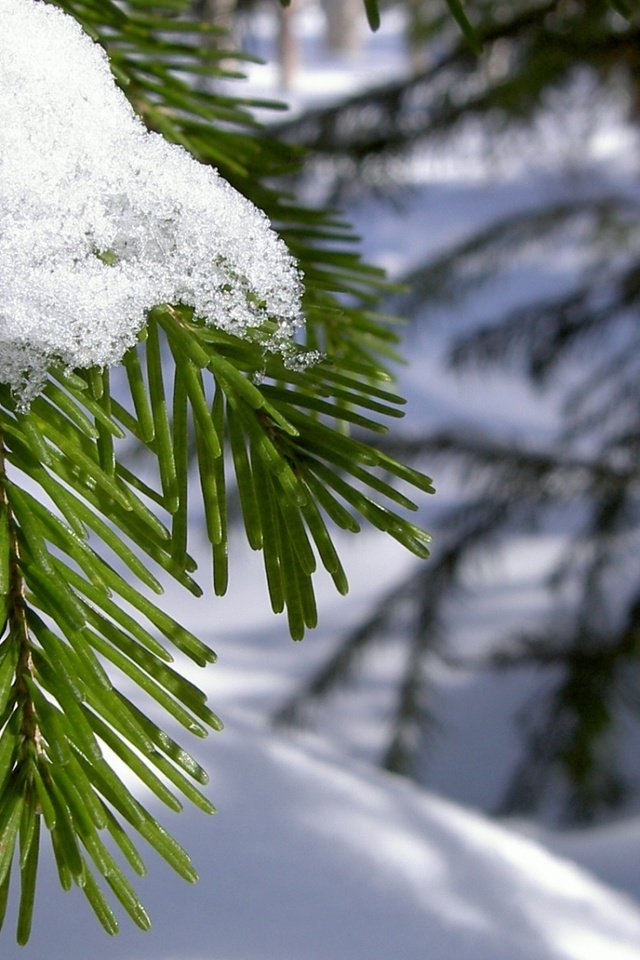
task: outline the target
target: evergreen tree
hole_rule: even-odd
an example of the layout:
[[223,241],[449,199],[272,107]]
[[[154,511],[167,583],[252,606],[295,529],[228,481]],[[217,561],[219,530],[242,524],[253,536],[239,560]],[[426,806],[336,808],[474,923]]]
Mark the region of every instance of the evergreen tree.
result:
[[[307,208],[273,182],[296,167],[299,153],[266,136],[250,112],[257,103],[227,93],[202,91],[199,77],[235,77],[242,55],[206,41],[217,28],[192,18],[189,1],[1,0],[3,110],[15,110],[1,130],[2,326],[0,409],[0,595],[3,625],[0,654],[0,911],[4,916],[12,874],[20,880],[17,940],[25,944],[31,928],[41,828],[48,832],[62,887],[79,886],[107,932],[117,932],[117,920],[102,889],[103,880],[135,923],[146,929],[150,922],[117,857],[139,875],[146,869],[133,839],[140,835],[187,881],[197,878],[188,855],[132,793],[103,756],[106,746],[170,809],[180,809],[182,796],[209,814],[213,804],[200,790],[208,775],[148,714],[145,698],[154,701],[190,733],[200,737],[222,725],[200,691],[171,667],[172,648],[204,667],[215,654],[148,596],[162,591],[154,569],[171,575],[196,597],[202,592],[189,551],[189,436],[193,441],[213,563],[213,592],[220,596],[227,588],[227,484],[236,484],[247,540],[262,555],[273,610],[286,613],[294,640],[318,621],[312,580],[318,559],[342,594],[348,585],[329,529],[358,530],[362,520],[388,533],[423,558],[429,537],[404,515],[416,505],[393,485],[400,479],[418,492],[432,492],[428,477],[344,430],[349,425],[383,433],[385,417],[400,417],[402,399],[393,392],[386,363],[395,356],[396,334],[376,307],[386,279],[355,253],[351,231],[333,212]],[[113,118],[103,112],[101,89],[132,126],[126,137],[140,157],[98,156],[96,145]],[[164,181],[187,179],[221,204],[215,229],[199,234],[189,219],[211,216],[193,188],[173,198],[154,183],[146,157],[153,156]],[[295,298],[302,288],[289,254],[256,211],[205,168],[210,167],[268,215],[302,270],[304,327],[297,325]],[[81,133],[84,152],[74,161],[42,141],[54,131],[60,148],[93,103],[100,112]],[[113,95],[104,60],[78,34],[78,24],[106,51],[113,76],[153,138],[128,117],[121,94]],[[156,480],[129,468],[122,454],[131,446],[146,453]],[[57,63],[70,99],[54,104],[45,71]],[[155,302],[139,324],[128,325],[153,293],[174,292],[176,302]],[[88,156],[97,161],[104,196],[92,196]],[[110,666],[141,691],[135,702],[116,685]],[[57,177],[63,193],[47,193],[31,174]],[[111,366],[121,353],[124,385],[111,388]],[[109,163],[126,165],[127,182],[110,180]],[[88,227],[76,238],[55,227],[72,225],[71,216]],[[27,116],[20,114],[32,81],[36,84]],[[9,148],[18,145],[28,165],[24,171]],[[193,251],[180,248],[182,236],[198,240]],[[46,58],[32,55],[36,31]],[[203,258],[212,276],[208,289],[201,275]],[[181,255],[189,266],[176,277]]]
[[[614,184],[602,190],[584,189],[573,201],[546,201],[500,220],[404,277],[410,293],[392,305],[427,324],[431,308],[445,300],[458,316],[474,315],[474,294],[532,257],[552,258],[555,251],[571,249],[580,267],[560,292],[532,291],[516,305],[451,335],[450,361],[455,368],[511,364],[539,389],[552,386],[561,403],[561,425],[545,445],[452,427],[434,435],[398,435],[382,449],[420,464],[426,458],[457,465],[469,484],[468,499],[437,521],[437,550],[427,570],[417,569],[377,602],[365,620],[344,637],[336,652],[277,713],[281,722],[303,717],[309,701],[323,697],[354,674],[367,651],[403,632],[407,649],[382,763],[389,769],[414,775],[434,718],[434,667],[450,660],[446,616],[463,585],[462,569],[474,558],[517,533],[555,524],[569,509],[575,521],[563,555],[548,580],[551,609],[547,623],[534,629],[529,624],[496,641],[492,653],[460,666],[502,669],[531,665],[545,674],[541,693],[522,715],[524,750],[499,809],[529,810],[553,797],[570,819],[589,818],[623,801],[639,785],[629,780],[620,756],[622,736],[631,716],[638,721],[637,665],[640,648],[640,582],[638,578],[639,391],[640,225],[637,196]],[[553,95],[562,96],[580,76],[590,103],[599,102],[636,122],[640,20],[637,7],[601,2],[522,0],[507,7],[487,1],[465,6],[484,48],[479,70],[445,15],[445,4],[426,1],[411,5],[427,41],[428,62],[415,74],[286,124],[280,131],[290,139],[316,147],[335,160],[335,182],[342,190],[374,169],[376,183],[389,160],[448,138],[451,144],[465,123],[480,124],[498,154],[518,132],[532,136]]]

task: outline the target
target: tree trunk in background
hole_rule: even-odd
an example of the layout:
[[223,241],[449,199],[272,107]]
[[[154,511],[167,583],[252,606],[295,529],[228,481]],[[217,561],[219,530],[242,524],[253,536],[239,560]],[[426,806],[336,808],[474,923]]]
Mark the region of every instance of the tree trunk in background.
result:
[[363,23],[362,0],[321,0],[327,23],[325,36],[327,48],[334,52],[352,53],[360,49],[362,42],[362,29]]
[[193,11],[197,17],[209,23],[214,23],[221,27],[225,27],[231,33],[233,29],[233,17],[237,5],[236,0],[193,0],[192,5]]
[[292,3],[290,7],[280,8],[279,13],[278,52],[280,68],[280,78],[283,89],[289,90],[294,86],[295,78],[299,63],[298,43],[295,28],[296,5]]
[[195,13],[198,17],[204,21],[210,22],[225,28],[231,32],[233,27],[233,18],[236,6],[236,0],[193,0],[192,6]]
[[[202,22],[225,28],[228,33],[220,35],[215,33],[211,34],[205,34],[202,38],[202,44],[203,48],[213,51],[220,49],[229,48],[234,29],[234,17],[238,0],[192,0],[191,7],[194,15]],[[196,86],[203,91],[212,92],[216,86],[216,81],[214,75],[204,75],[197,81]],[[216,66],[217,58],[212,58],[211,62],[212,66]],[[233,61],[227,61],[227,66],[231,66]],[[203,63],[207,62],[205,57]]]

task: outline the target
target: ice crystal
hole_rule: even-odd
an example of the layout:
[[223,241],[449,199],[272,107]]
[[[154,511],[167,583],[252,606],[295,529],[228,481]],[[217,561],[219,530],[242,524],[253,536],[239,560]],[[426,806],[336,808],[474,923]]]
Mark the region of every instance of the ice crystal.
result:
[[0,99],[3,114],[0,130],[0,382],[9,383],[24,399],[36,392],[52,359],[74,368],[116,364],[136,339],[150,308],[160,304],[183,302],[206,322],[243,337],[269,317],[279,322],[278,337],[284,345],[300,322],[300,280],[294,261],[264,215],[222,179],[213,168],[200,164],[183,149],[146,130],[113,80],[105,51],[88,37],[74,19],[57,8],[35,0],[0,0]]

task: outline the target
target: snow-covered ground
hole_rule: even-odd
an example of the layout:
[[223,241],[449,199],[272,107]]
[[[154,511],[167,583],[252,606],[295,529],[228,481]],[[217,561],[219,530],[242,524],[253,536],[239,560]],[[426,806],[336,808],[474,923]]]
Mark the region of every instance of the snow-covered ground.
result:
[[[212,774],[209,794],[220,810],[213,821],[190,809],[177,816],[158,810],[158,816],[192,854],[202,882],[192,889],[150,855],[149,876],[138,884],[154,925],[147,935],[132,929],[125,918],[119,939],[110,940],[100,932],[79,891],[62,894],[49,857],[45,855],[33,937],[25,951],[13,946],[8,922],[0,952],[2,959],[85,960],[359,960],[640,960],[640,826],[637,817],[588,831],[551,831],[529,824],[497,824],[470,808],[490,806],[517,746],[512,717],[523,697],[520,680],[443,679],[442,706],[447,725],[431,756],[431,784],[451,801],[374,767],[398,658],[390,644],[371,662],[360,686],[321,710],[314,733],[283,734],[268,728],[267,715],[306,673],[324,659],[341,632],[365,611],[370,601],[414,562],[398,546],[372,534],[339,540],[352,587],[349,599],[336,598],[330,583],[319,582],[320,628],[299,646],[288,640],[285,622],[269,613],[260,558],[233,544],[231,589],[225,600],[193,600],[168,583],[165,604],[218,651],[219,663],[205,672],[192,671],[227,727],[196,748],[198,757]],[[532,182],[522,169],[501,177],[469,176],[469,157],[456,174],[453,164],[430,175],[429,189],[418,188],[401,213],[368,204],[352,211],[367,252],[397,271],[408,265],[419,236],[431,250],[445,245],[496,212],[526,201]],[[413,333],[412,356],[420,358],[401,377],[410,400],[409,419],[465,418],[482,403],[481,416],[501,419],[505,431],[543,429],[554,410],[504,378],[460,385],[442,367],[443,334],[435,332],[431,341]],[[509,558],[477,575],[485,578],[484,600],[460,615],[477,624],[477,642],[522,609],[537,609],[542,575],[559,544],[544,537],[515,544]],[[354,81],[354,62],[320,57],[315,12],[308,20],[304,46],[313,57],[310,71],[300,74],[297,103],[311,91],[328,95]],[[398,22],[391,18],[355,59],[357,83],[371,78],[371,70],[399,70]],[[259,68],[257,93],[273,92],[273,72]],[[203,558],[203,583],[207,575],[206,547],[196,533],[195,553]],[[536,188],[555,188],[541,173]],[[423,514],[426,525],[437,500]]]
[[[155,924],[146,935],[126,925],[117,940],[110,940],[96,930],[77,890],[66,896],[58,889],[48,863],[35,932],[26,955],[51,960],[212,960],[450,960],[636,960],[640,943],[640,910],[571,863],[554,858],[535,843],[499,828],[484,818],[421,790],[411,783],[352,762],[324,745],[291,743],[247,720],[242,711],[226,710],[227,728],[200,754],[213,772],[212,790],[220,809],[213,823],[192,812],[174,817],[170,827],[192,852],[202,878],[197,888],[184,884],[156,861],[140,887]],[[2,960],[15,960],[26,953],[5,942]]]

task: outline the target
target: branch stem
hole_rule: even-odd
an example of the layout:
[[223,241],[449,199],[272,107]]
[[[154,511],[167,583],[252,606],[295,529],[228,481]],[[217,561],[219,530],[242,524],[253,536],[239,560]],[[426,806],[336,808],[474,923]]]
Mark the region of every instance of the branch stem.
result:
[[28,625],[25,595],[25,584],[20,564],[20,548],[16,523],[7,492],[7,479],[4,436],[0,427],[0,523],[6,526],[8,537],[8,608],[7,621],[9,642],[17,643],[19,652],[16,668],[16,692],[22,715],[22,752],[24,756],[31,744],[37,754],[42,752],[41,738],[34,704],[29,693],[26,678],[34,678],[35,671]]

